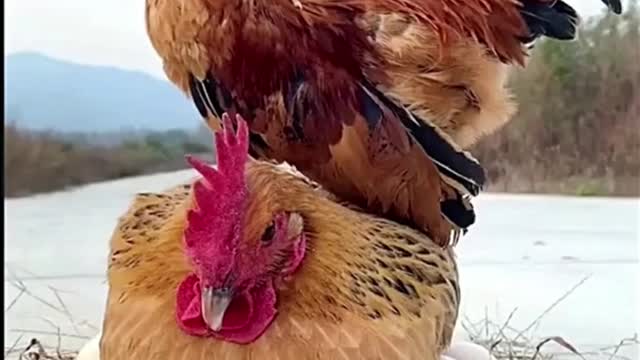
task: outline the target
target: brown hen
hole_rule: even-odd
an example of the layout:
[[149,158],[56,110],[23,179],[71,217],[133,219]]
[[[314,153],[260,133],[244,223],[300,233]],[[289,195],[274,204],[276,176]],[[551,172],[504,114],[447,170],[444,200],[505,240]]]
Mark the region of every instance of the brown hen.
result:
[[[240,173],[246,186],[231,194],[228,187],[207,179],[219,176],[202,164],[194,163],[204,177],[194,186],[184,185],[160,194],[140,194],[120,221],[112,238],[108,275],[109,291],[100,350],[102,360],[137,359],[405,359],[436,360],[450,342],[457,317],[460,298],[456,263],[451,249],[443,249],[423,234],[412,229],[340,204],[319,187],[289,166],[251,160],[246,164],[235,161],[219,161],[218,173],[227,178]],[[245,294],[270,284],[275,287],[274,317],[263,332],[255,332],[251,339],[241,334],[243,327],[230,325],[243,318],[246,307],[235,304]],[[304,239],[304,258],[295,272],[279,277],[294,252],[284,246],[294,239]],[[192,308],[197,314],[185,320],[184,289],[188,292],[202,292],[202,303],[214,305]],[[233,264],[220,271],[224,254],[206,260],[203,254],[221,245],[223,254],[234,246],[238,247],[233,252]],[[209,281],[207,271],[214,268],[214,277],[229,271],[222,282]],[[193,237],[205,234],[204,249],[193,243]],[[262,305],[253,297],[248,309]],[[238,173],[224,169],[235,166],[244,169]],[[220,309],[220,302],[222,298],[232,300]],[[193,288],[189,279],[202,284]],[[242,199],[239,208],[233,199]],[[270,251],[284,245],[275,254]],[[270,312],[268,308],[255,316]],[[207,204],[208,195],[213,203]]]

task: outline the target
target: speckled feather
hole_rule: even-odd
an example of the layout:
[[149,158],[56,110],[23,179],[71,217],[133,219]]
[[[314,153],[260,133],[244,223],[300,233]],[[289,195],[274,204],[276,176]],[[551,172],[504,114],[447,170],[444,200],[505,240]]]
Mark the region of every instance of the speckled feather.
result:
[[174,315],[176,286],[192,270],[180,247],[186,212],[192,200],[187,186],[181,186],[160,194],[140,194],[120,221],[112,239],[108,274],[109,292],[101,343],[101,360],[130,359],[263,359],[268,354],[269,359],[403,359],[436,360],[449,343],[457,317],[460,298],[457,269],[453,253],[438,246],[422,234],[404,226],[345,207],[326,197],[327,192],[287,167],[254,161],[246,169],[251,198],[249,222],[245,224],[247,236],[259,234],[269,221],[269,214],[281,210],[295,211],[303,215],[308,243],[307,258],[291,282],[279,289],[278,316],[266,333],[254,343],[245,346],[188,336],[178,329]]

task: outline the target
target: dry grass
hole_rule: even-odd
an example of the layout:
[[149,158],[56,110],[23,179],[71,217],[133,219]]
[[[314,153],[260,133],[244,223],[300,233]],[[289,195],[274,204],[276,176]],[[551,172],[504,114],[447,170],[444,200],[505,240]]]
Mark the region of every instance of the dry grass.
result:
[[18,359],[21,360],[72,360],[76,358],[78,352],[67,352],[63,351],[58,348],[54,352],[46,350],[44,346],[35,338],[33,338],[27,348],[21,351]]
[[[488,349],[497,360],[549,360],[553,359],[614,360],[636,360],[620,354],[624,348],[640,345],[640,341],[637,334],[627,339],[622,339],[619,343],[586,352],[581,352],[566,339],[559,336],[536,337],[532,332],[548,314],[588,280],[587,276],[571,288],[549,306],[533,321],[523,329],[517,329],[510,324],[517,313],[517,308],[512,311],[504,322],[500,323],[491,319],[487,315],[478,321],[473,321],[465,317],[460,324],[468,335],[470,340]],[[43,320],[49,325],[49,329],[10,329],[20,335],[10,346],[5,345],[5,359],[30,360],[73,360],[77,355],[77,350],[65,349],[62,344],[65,339],[74,338],[89,341],[92,337],[80,335],[76,328],[73,334],[62,332],[59,326],[48,320]],[[49,287],[55,298],[55,302],[48,301],[30,291],[20,280],[12,280],[10,284],[20,290],[18,294],[9,302],[5,311],[5,316],[19,300],[25,297],[30,297],[49,309],[67,317],[71,324],[80,324],[71,314],[60,295],[61,291],[50,286]],[[57,340],[55,345],[44,344],[36,338],[32,338],[27,345],[20,343],[30,336],[54,336]],[[546,350],[550,343],[555,343],[566,351]]]
[[[607,360],[636,360],[620,354],[624,348],[640,345],[638,334],[622,340],[617,344],[583,352],[579,351],[570,341],[560,336],[553,336],[537,337],[532,332],[548,314],[568,297],[590,278],[585,277],[570,289],[557,299],[527,326],[523,329],[514,328],[511,323],[517,313],[517,308],[511,311],[506,320],[500,323],[489,318],[485,309],[485,317],[477,321],[472,321],[466,317],[461,323],[470,340],[488,349],[497,360],[540,360],[563,359],[579,359],[586,360],[590,359]],[[565,351],[551,350],[546,350],[547,346],[552,343],[559,345]]]
[[[19,335],[10,346],[5,343],[4,359],[30,360],[73,360],[77,354],[77,350],[65,348],[62,343],[70,339],[80,339],[84,342],[91,340],[90,336],[82,335],[78,327],[85,326],[97,332],[98,328],[83,320],[75,318],[64,300],[65,291],[56,288],[52,286],[47,286],[53,301],[48,300],[31,289],[17,276],[13,269],[4,266],[10,280],[5,280],[5,284],[9,284],[17,290],[17,294],[9,301],[5,303],[4,315],[7,316],[21,300],[31,299],[46,309],[48,313],[63,316],[72,327],[72,333],[64,332],[60,326],[42,315],[41,319],[46,327],[35,329],[13,328],[8,331]],[[45,344],[33,336],[56,338],[56,345]],[[23,341],[32,337],[26,345]],[[30,275],[36,275],[30,272],[26,272]]]

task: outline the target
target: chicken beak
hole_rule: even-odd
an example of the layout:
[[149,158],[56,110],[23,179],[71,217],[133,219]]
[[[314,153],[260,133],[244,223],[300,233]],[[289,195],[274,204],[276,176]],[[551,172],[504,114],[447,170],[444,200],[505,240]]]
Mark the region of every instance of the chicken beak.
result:
[[201,302],[203,319],[212,331],[218,331],[221,329],[225,313],[232,300],[232,292],[227,289],[214,289],[209,287],[205,287],[202,292]]

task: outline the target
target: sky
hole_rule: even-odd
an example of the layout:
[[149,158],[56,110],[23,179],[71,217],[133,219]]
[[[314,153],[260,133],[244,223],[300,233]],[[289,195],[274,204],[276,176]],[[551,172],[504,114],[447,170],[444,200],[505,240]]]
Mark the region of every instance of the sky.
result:
[[[135,70],[140,70],[164,79],[161,63],[147,37],[144,18],[144,0],[4,0],[5,8],[5,54],[21,51],[37,51],[53,57],[80,63],[115,66]],[[588,16],[600,13],[604,7],[600,0],[565,0],[579,11],[582,16]]]

